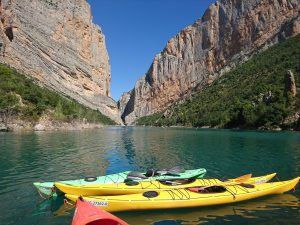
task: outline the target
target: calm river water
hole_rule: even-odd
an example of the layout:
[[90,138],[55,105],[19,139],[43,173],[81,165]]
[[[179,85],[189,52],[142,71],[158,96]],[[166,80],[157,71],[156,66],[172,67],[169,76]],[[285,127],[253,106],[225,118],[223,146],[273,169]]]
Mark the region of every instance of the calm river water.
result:
[[[113,127],[104,129],[68,132],[7,133],[0,133],[0,224],[45,225],[71,224],[74,210],[63,204],[63,199],[59,198],[55,200],[43,200],[33,187],[32,182],[82,178],[88,175],[100,175],[129,170],[143,171],[149,168],[168,168],[179,165],[183,166],[187,169],[203,167],[207,169],[207,177],[236,177],[251,172],[255,175],[261,175],[277,171],[279,180],[289,179],[300,175],[300,133],[292,132],[265,132],[199,129],[126,127]],[[297,191],[281,195],[271,196],[244,202],[222,206],[163,211],[117,213],[116,215],[133,225],[153,224],[157,225],[190,224],[280,224],[299,224],[300,218],[300,190],[299,185]]]

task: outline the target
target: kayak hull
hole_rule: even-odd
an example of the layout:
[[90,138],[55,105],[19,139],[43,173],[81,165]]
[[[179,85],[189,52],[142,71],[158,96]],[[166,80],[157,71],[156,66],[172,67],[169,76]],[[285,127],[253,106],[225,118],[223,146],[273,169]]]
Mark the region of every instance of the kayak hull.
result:
[[[174,182],[170,184],[163,184],[159,181],[146,181],[140,182],[135,185],[123,183],[115,184],[90,185],[71,185],[59,183],[55,183],[55,186],[63,192],[67,194],[79,195],[80,196],[103,195],[119,195],[141,193],[147,191],[168,190],[173,189],[184,188],[194,186],[207,186],[220,184],[225,183],[218,179],[195,179],[194,181],[186,184],[178,185]],[[247,182],[256,184],[259,183],[263,183],[268,181],[274,177],[276,173],[271,174],[259,177],[250,178]]]
[[[57,181],[56,183],[66,184],[71,185],[90,185],[107,184],[120,183],[124,182],[130,172],[131,171],[127,171],[119,173],[102,176],[95,177],[95,179],[93,180],[79,179],[75,180]],[[188,170],[184,171],[183,173],[179,173],[175,175],[169,174],[152,177],[148,179],[143,179],[145,180],[166,179],[174,178],[174,176],[177,178],[199,178],[203,177],[206,173],[206,170],[203,168],[198,168],[200,169]],[[54,187],[54,182],[36,182],[32,184],[37,188],[37,190],[42,194],[47,196],[51,196],[56,195]]]
[[[263,183],[254,185],[254,187],[250,188],[243,187],[239,185],[235,185],[225,186],[227,191],[220,193],[201,193],[190,191],[187,189],[162,190],[157,191],[158,195],[155,197],[145,197],[144,193],[118,196],[94,196],[82,197],[87,201],[96,206],[110,212],[121,211],[155,210],[160,209],[167,209],[184,208],[217,205],[225,204],[243,201],[268,195],[284,193],[294,188],[299,181],[300,177],[299,177],[292,180],[279,182]],[[66,194],[66,197],[72,201],[76,200],[78,196]]]

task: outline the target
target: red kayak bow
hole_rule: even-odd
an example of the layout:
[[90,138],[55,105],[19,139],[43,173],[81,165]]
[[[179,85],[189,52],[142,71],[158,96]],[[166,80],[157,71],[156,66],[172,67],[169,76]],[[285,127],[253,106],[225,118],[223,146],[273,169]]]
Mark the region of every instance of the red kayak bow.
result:
[[76,208],[74,214],[72,225],[130,225],[117,217],[107,212],[96,207],[90,203],[86,201],[84,201],[82,197],[79,197],[76,204]]

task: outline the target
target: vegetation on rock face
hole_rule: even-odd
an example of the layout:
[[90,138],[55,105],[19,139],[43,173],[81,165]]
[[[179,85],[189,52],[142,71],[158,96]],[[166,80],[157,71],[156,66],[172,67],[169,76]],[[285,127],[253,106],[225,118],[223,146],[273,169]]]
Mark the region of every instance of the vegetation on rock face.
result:
[[55,92],[39,86],[33,82],[33,81],[18,73],[13,69],[5,65],[0,65],[0,112],[6,123],[12,115],[21,119],[30,121],[34,120],[36,121],[43,115],[47,115],[51,119],[60,121],[69,122],[76,120],[84,120],[88,122],[107,124],[116,124],[111,119],[105,116],[98,111],[90,109],[74,101],[64,97]]
[[[299,93],[300,81],[300,35],[297,36],[286,40],[257,55],[250,60],[224,75],[209,86],[185,100],[182,104],[178,103],[170,107],[166,110],[160,113],[138,119],[136,124],[141,125],[168,126],[177,125],[200,127],[209,126],[209,127],[236,128],[254,129],[258,128],[265,129],[283,128],[300,130],[300,97]],[[289,69],[295,76],[297,96],[292,96],[291,92],[286,89],[286,84],[285,77]]]

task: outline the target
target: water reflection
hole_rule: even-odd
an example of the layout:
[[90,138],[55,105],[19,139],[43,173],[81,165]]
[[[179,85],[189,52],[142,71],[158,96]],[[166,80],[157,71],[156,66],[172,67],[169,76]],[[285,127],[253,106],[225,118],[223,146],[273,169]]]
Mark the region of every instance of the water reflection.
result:
[[[71,210],[75,207],[68,207],[68,206],[64,204],[64,198],[60,196],[59,196],[56,198],[46,199],[40,202],[32,212],[32,216],[36,216],[46,214],[50,211],[55,215],[57,214],[59,216],[64,216],[70,214]],[[64,208],[64,210],[62,210],[60,209]]]

